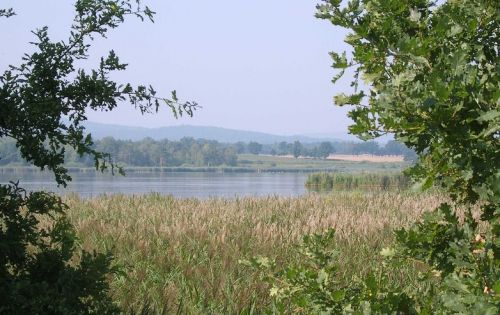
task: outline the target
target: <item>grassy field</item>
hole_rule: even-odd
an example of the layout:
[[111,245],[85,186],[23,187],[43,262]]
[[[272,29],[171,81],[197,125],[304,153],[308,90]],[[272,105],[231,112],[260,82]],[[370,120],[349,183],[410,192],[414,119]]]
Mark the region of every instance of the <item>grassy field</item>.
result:
[[245,166],[264,169],[287,169],[316,170],[323,170],[345,172],[377,172],[398,171],[403,169],[408,166],[408,162],[378,162],[343,160],[302,158],[298,158],[279,156],[258,155],[246,154],[242,154],[238,156],[238,164],[241,166]]
[[[351,191],[325,195],[313,194],[295,198],[274,197],[231,199],[180,199],[155,194],[141,197],[115,195],[86,200],[73,196],[66,197],[70,220],[75,224],[83,249],[111,250],[115,255],[117,264],[123,266],[124,273],[110,279],[114,298],[122,307],[137,308],[149,301],[155,306],[167,308],[168,313],[179,311],[188,314],[217,314],[260,313],[270,302],[267,289],[256,272],[237,261],[261,254],[276,259],[278,264],[297,261],[295,246],[305,234],[322,231],[334,226],[340,252],[341,278],[343,283],[348,283],[354,275],[361,276],[371,269],[380,259],[378,251],[392,242],[394,228],[406,226],[418,219],[423,211],[431,209],[442,201],[443,197],[435,193],[415,194],[408,192],[361,192]],[[419,284],[413,268],[393,270],[394,281]]]

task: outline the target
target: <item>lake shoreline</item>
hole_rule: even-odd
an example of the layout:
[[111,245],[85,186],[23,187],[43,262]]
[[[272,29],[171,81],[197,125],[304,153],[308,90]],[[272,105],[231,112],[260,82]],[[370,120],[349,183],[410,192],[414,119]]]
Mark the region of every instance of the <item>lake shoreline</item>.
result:
[[[367,172],[368,170],[361,169],[357,170],[348,169],[339,165],[340,166],[324,167],[265,167],[261,168],[251,167],[177,167],[125,167],[123,171],[133,173],[150,173],[154,172],[163,173],[219,173],[275,173],[302,173],[325,172]],[[19,173],[27,172],[32,173],[44,173],[47,171],[41,171],[35,167],[24,166],[20,167],[10,167],[0,167],[0,174]],[[70,173],[103,173],[95,168],[79,167],[66,167]],[[381,168],[379,172],[393,172],[393,170],[388,170]],[[370,164],[370,162],[359,162],[359,166]],[[396,169],[402,169],[405,167],[396,167]],[[110,173],[110,171],[105,171],[104,173]]]

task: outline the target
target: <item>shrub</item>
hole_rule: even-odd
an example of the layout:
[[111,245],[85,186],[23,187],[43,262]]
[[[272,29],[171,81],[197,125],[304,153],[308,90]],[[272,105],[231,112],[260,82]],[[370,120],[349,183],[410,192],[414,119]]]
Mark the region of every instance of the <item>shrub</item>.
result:
[[[373,313],[378,314],[389,314],[396,310],[405,314],[415,314],[421,305],[407,292],[389,279],[390,266],[388,265],[367,276],[364,280],[354,278],[350,285],[341,285],[339,279],[337,261],[339,253],[335,247],[335,231],[331,229],[322,234],[313,234],[304,236],[302,243],[298,246],[298,252],[303,258],[301,263],[287,266],[283,269],[277,270],[275,263],[267,257],[256,257],[242,263],[262,271],[263,278],[270,286],[270,293],[274,302],[272,306],[273,312],[292,314],[365,314]],[[396,262],[392,262],[393,267]]]
[[27,193],[16,184],[0,186],[0,284],[0,313],[5,314],[117,314],[118,310],[108,295],[107,275],[116,271],[111,265],[111,256],[107,254],[76,251],[76,234],[66,217],[64,212],[66,207],[57,196],[43,192]]

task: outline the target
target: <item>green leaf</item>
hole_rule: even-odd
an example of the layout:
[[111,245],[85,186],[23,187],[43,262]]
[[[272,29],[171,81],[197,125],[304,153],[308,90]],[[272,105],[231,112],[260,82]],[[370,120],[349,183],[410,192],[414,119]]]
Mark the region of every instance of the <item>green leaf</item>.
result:
[[494,124],[489,128],[481,132],[480,136],[485,137],[487,137],[491,135],[500,131],[500,125],[496,125]]
[[379,78],[380,78],[381,74],[379,73],[371,73],[363,72],[362,74],[362,78],[365,83],[369,84],[373,82]]
[[452,274],[444,279],[445,283],[451,288],[463,293],[471,293],[468,287],[463,278],[460,278],[457,274],[453,273]]
[[450,29],[450,31],[448,33],[449,36],[452,37],[462,32],[463,28],[459,25],[458,24],[454,24]]
[[422,180],[417,182],[413,185],[413,190],[416,191],[423,191],[427,190],[433,186],[434,181],[433,177],[429,176]]
[[359,35],[355,33],[351,33],[346,36],[344,41],[349,44],[352,45],[357,44],[362,37]]
[[492,288],[495,293],[495,295],[499,296],[500,298],[500,280],[496,281]]
[[495,120],[496,118],[500,117],[500,111],[496,110],[491,110],[489,111],[484,113],[476,120],[482,122]]
[[336,54],[338,53],[331,52],[330,55],[333,60],[333,64],[332,67],[336,69],[344,69],[348,67],[349,66],[348,63],[346,55],[346,52],[343,52],[342,55]]
[[341,93],[343,94],[339,94],[335,96],[334,97],[334,101],[335,105],[340,106],[341,106],[345,105],[349,103],[349,97],[345,94]]
[[376,278],[375,277],[373,274],[369,274],[366,279],[365,282],[365,284],[370,291],[375,292],[376,292],[378,287]]
[[364,92],[362,90],[362,92],[355,94],[349,95],[343,94],[339,94],[334,97],[334,101],[336,105],[340,106],[349,105],[359,105],[365,96]]

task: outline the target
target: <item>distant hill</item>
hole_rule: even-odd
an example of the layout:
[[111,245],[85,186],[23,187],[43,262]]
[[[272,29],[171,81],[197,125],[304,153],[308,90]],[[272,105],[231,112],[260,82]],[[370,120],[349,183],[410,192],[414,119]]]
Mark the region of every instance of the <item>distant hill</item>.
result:
[[297,140],[304,143],[311,143],[325,141],[342,141],[342,139],[326,137],[313,137],[300,135],[292,136],[288,136],[276,135],[259,132],[229,129],[217,127],[184,125],[155,128],[150,128],[103,124],[99,123],[87,122],[85,125],[87,129],[92,135],[94,139],[101,139],[109,136],[116,139],[137,141],[149,137],[156,140],[168,139],[171,140],[179,140],[184,137],[191,137],[197,139],[203,139],[214,140],[225,143],[234,143],[239,141],[248,142],[253,141],[265,144],[270,144],[283,141],[292,142]]

